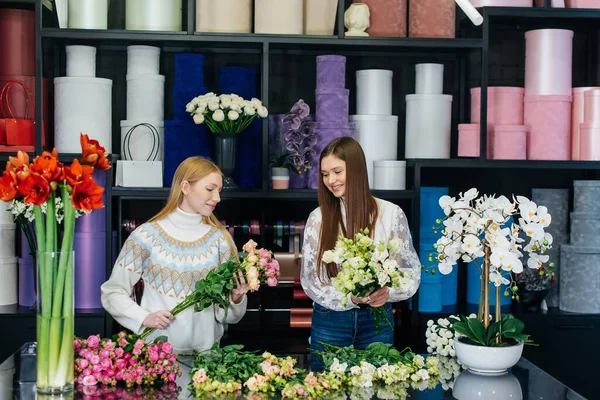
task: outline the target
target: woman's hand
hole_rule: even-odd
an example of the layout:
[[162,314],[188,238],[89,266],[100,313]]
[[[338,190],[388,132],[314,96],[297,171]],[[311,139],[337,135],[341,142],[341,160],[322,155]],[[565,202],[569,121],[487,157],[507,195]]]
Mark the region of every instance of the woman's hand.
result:
[[367,303],[372,307],[380,307],[387,303],[389,299],[389,289],[386,285],[370,294],[368,297],[371,301]]
[[248,291],[249,290],[248,286],[246,282],[242,271],[238,271],[238,273],[234,274],[234,278],[231,282],[235,285],[231,293],[231,299],[234,304],[239,304]]
[[143,322],[143,326],[147,328],[160,329],[166,329],[171,322],[175,318],[169,311],[165,310],[161,310],[150,314],[145,318]]

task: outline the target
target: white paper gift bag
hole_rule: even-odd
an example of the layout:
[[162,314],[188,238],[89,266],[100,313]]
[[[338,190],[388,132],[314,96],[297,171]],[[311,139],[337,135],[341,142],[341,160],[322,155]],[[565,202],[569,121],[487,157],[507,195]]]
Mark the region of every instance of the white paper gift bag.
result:
[[[163,177],[163,165],[162,161],[156,161],[158,157],[161,146],[159,133],[151,124],[145,123],[141,123],[131,127],[123,138],[123,154],[130,160],[117,160],[116,179],[115,185],[125,187],[162,187]],[[131,147],[131,138],[134,131],[139,126],[147,127],[153,138],[153,144],[150,149],[145,161],[139,160],[131,160],[132,156]]]

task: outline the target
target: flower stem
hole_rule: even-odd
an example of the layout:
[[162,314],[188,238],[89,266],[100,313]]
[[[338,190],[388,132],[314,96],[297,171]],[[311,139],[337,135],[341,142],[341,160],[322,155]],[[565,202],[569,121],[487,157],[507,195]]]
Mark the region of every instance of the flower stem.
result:
[[41,207],[36,205],[34,208],[34,214],[36,223],[35,230],[39,253],[37,257],[39,278],[38,285],[38,295],[41,300],[38,304],[37,333],[37,378],[38,386],[47,386],[49,377],[49,344],[47,340],[48,334],[50,328],[49,323],[51,312],[51,302],[52,272],[50,268],[46,267],[46,261],[43,255],[45,248],[45,227],[44,218]]

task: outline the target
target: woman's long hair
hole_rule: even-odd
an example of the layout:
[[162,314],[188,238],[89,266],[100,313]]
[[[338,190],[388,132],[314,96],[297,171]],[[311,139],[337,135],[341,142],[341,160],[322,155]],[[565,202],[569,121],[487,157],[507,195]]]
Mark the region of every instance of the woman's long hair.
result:
[[366,162],[363,150],[358,142],[350,137],[341,137],[330,142],[321,153],[318,168],[320,169],[323,158],[332,155],[346,162],[346,172],[344,200],[346,215],[346,225],[343,224],[341,209],[342,203],[324,184],[322,172],[319,170],[320,178],[318,185],[318,201],[322,216],[322,220],[320,232],[320,242],[317,259],[317,276],[322,277],[322,268],[326,268],[328,278],[336,276],[339,270],[335,263],[326,264],[321,261],[324,252],[333,249],[340,233],[347,238],[351,238],[362,229],[368,228],[372,237],[378,214],[377,202],[370,192]]
[[[186,158],[180,165],[179,165],[174,174],[167,202],[163,209],[150,219],[149,222],[161,219],[175,211],[183,201],[184,195],[182,191],[183,182],[187,181],[191,185],[213,173],[217,173],[223,175],[218,166],[208,159],[197,156]],[[237,258],[237,249],[229,233],[213,213],[208,217],[203,217],[203,222],[219,229],[230,246],[232,257]]]

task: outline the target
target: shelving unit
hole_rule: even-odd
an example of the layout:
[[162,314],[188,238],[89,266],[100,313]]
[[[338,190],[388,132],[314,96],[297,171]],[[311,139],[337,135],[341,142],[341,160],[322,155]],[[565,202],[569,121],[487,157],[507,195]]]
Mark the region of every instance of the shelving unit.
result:
[[[238,54],[258,66],[259,96],[273,114],[283,113],[299,98],[304,98],[310,105],[314,90],[314,56],[322,54],[339,54],[347,56],[348,88],[353,92],[353,74],[356,69],[377,68],[394,69],[394,114],[400,116],[399,136],[399,154],[404,154],[404,97],[414,86],[411,70],[417,62],[443,62],[446,68],[444,93],[453,94],[452,125],[452,157],[456,157],[457,124],[467,122],[469,113],[469,87],[482,87],[481,110],[481,158],[453,158],[446,160],[407,160],[407,191],[374,191],[375,196],[401,204],[411,224],[415,248],[419,247],[420,187],[442,185],[450,187],[452,194],[478,184],[498,192],[526,191],[538,184],[554,187],[576,179],[599,179],[600,161],[502,161],[485,159],[486,133],[487,87],[502,84],[523,86],[521,76],[506,77],[494,71],[499,32],[509,32],[511,38],[529,29],[544,27],[567,27],[583,38],[585,53],[577,53],[577,77],[574,70],[574,86],[598,83],[598,42],[600,10],[560,9],[542,8],[484,7],[484,24],[476,29],[465,16],[457,12],[457,39],[383,38],[344,38],[343,13],[351,2],[340,0],[335,35],[327,36],[237,34],[207,34],[194,32],[195,0],[184,1],[184,32],[129,31],[121,29],[97,30],[58,29],[53,24],[53,16],[35,0],[0,0],[0,7],[33,8],[36,13],[36,119],[42,120],[42,76],[49,78],[64,75],[64,46],[71,44],[97,45],[100,57],[122,54],[130,44],[156,45],[163,49],[161,69],[175,52],[205,53],[216,66],[219,59],[234,63]],[[266,120],[263,124],[261,148],[261,182],[258,188],[221,192],[225,204],[218,211],[260,220],[263,225],[279,215],[296,215],[305,219],[317,201],[316,190],[272,191],[268,179],[268,129]],[[142,213],[154,213],[168,195],[168,188],[125,188],[108,186],[106,191],[107,231],[119,230],[118,250],[121,244],[121,222],[133,208]],[[549,313],[545,315],[522,315],[528,321],[543,321],[552,329],[567,320],[575,327],[581,319],[589,320],[590,329],[583,329],[583,333],[598,332],[600,319],[592,316]],[[403,323],[413,326],[409,344],[420,344],[425,320],[455,311],[449,309],[437,314],[406,313],[406,308],[402,307]],[[120,138],[119,120],[125,119],[123,99],[113,101],[113,127],[114,159],[118,159]],[[111,334],[112,322],[100,309],[78,314],[102,322],[105,335]],[[280,77],[277,67],[284,62],[298,62],[302,67],[292,81],[285,70]],[[113,99],[124,96],[124,69],[113,87]],[[107,234],[107,276],[112,271],[112,235]],[[30,317],[25,310],[0,311],[0,318]],[[38,124],[36,154],[41,154],[41,128]],[[260,321],[263,311],[252,311],[250,319]],[[110,170],[106,179],[112,183],[114,171]],[[9,155],[0,153],[0,161],[6,161]],[[418,301],[415,296],[412,309],[418,309]],[[507,181],[506,172],[517,174]],[[75,155],[60,155],[66,161]],[[278,206],[282,214],[276,214]],[[118,63],[113,68],[124,66]]]

